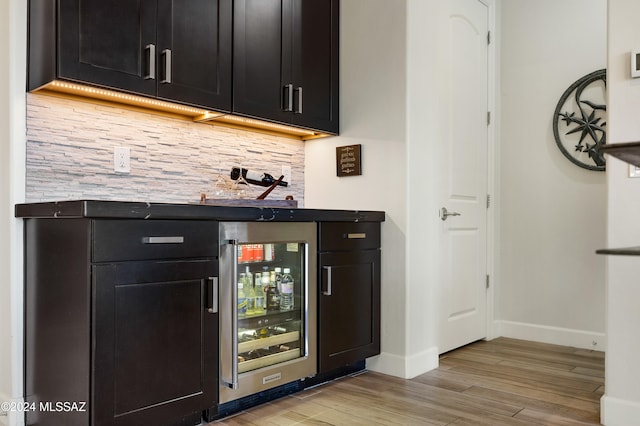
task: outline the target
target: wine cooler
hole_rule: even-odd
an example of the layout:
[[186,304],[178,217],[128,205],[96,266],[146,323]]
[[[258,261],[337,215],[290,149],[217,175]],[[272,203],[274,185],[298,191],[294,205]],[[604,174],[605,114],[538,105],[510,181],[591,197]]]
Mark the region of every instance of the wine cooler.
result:
[[316,375],[316,271],[317,223],[221,222],[220,227],[220,404],[311,376]]

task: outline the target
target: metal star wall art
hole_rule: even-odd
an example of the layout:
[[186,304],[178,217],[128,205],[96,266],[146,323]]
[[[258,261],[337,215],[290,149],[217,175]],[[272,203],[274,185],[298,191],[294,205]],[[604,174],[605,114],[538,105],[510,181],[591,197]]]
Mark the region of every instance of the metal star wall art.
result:
[[553,120],[553,130],[556,143],[563,155],[578,166],[591,170],[604,171],[606,166],[604,156],[599,150],[606,142],[606,102],[606,70],[602,69],[589,74],[581,78],[571,85],[562,95],[555,109]]

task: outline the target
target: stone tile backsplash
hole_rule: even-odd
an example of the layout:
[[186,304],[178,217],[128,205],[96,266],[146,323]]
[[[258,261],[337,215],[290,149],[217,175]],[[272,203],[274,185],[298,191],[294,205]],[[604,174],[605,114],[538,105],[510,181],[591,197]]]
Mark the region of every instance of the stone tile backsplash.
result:
[[[241,165],[246,168],[279,176],[283,165],[290,165],[292,172],[292,182],[288,188],[278,187],[268,197],[280,200],[291,194],[302,208],[304,204],[304,143],[297,140],[162,116],[128,109],[33,93],[27,93],[27,154],[26,197],[28,202],[81,199],[190,203],[199,201],[201,192],[213,199],[214,185],[219,175],[223,175],[230,184],[229,173],[232,167]],[[131,151],[131,173],[123,174],[113,172],[113,151],[116,146],[129,147]],[[250,185],[249,196],[254,198],[267,188]]]

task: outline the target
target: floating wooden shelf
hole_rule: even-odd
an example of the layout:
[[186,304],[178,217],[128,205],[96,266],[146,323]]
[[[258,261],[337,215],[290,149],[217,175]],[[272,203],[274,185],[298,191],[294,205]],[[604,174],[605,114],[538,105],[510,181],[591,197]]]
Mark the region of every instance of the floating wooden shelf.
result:
[[640,247],[637,246],[635,247],[618,248],[602,249],[596,250],[596,254],[613,255],[621,255],[636,256],[640,256]]
[[622,160],[626,162],[635,166],[640,167],[640,142],[632,142],[628,143],[624,143],[608,144],[601,147],[600,151]]

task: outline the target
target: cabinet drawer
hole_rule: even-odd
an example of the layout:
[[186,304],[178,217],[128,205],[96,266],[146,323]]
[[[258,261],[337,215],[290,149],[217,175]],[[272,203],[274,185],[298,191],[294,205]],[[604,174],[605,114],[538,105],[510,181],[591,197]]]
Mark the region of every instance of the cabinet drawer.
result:
[[217,222],[212,221],[144,220],[95,220],[93,224],[92,258],[93,262],[159,259],[170,259],[208,257],[218,257],[217,232]]
[[352,250],[375,249],[380,247],[380,222],[321,222],[319,225],[319,245],[320,251],[333,251]]

